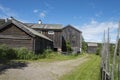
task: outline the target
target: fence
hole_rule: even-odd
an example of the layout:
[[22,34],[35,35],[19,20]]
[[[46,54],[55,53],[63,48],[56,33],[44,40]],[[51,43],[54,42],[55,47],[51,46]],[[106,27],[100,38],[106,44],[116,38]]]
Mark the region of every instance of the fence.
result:
[[[114,52],[112,57],[111,59],[110,52],[110,41],[109,32],[109,27],[108,29],[107,37],[106,39],[106,35],[104,30],[104,35],[102,47],[101,56],[102,60],[101,58],[101,80],[120,80],[120,46],[118,44],[120,40],[119,36],[120,34],[120,23],[119,21],[119,26],[117,34],[117,39],[116,40]],[[115,70],[118,70],[116,78],[117,77],[116,79],[115,77]],[[116,69],[116,65],[118,65],[118,69]],[[118,57],[118,61],[116,61],[117,59],[116,58]],[[118,49],[119,47],[119,51]],[[118,55],[117,54],[118,52]]]

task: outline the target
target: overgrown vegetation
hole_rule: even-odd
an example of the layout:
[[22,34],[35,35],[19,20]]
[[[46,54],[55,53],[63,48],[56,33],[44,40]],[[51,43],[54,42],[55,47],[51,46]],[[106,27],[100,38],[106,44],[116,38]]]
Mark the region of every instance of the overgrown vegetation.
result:
[[82,36],[82,52],[85,52],[86,54],[87,50],[87,44]]
[[96,52],[96,55],[100,55],[102,48],[102,44],[101,43],[97,43],[98,45]]
[[44,50],[44,52],[40,54],[35,54],[31,51],[30,51],[24,47],[22,47],[18,49],[11,48],[6,45],[0,45],[0,60],[39,60],[37,59],[44,60],[42,59],[46,60],[45,59],[48,61],[49,60],[64,60],[73,58],[77,58],[75,57],[79,55],[71,54],[67,55],[59,54],[58,53],[51,50],[50,49]]
[[79,66],[74,70],[68,74],[67,74],[63,76],[62,76],[60,80],[100,80],[100,56],[94,55],[89,55],[88,59],[89,57],[89,60]]
[[27,60],[31,59],[29,60],[34,60],[39,58],[42,56],[36,55],[31,51],[30,51],[23,47],[18,49],[14,49],[9,47],[6,45],[0,45],[0,59],[5,60],[19,59]]
[[67,52],[71,53],[72,50],[71,45],[69,40],[67,40],[66,43]]

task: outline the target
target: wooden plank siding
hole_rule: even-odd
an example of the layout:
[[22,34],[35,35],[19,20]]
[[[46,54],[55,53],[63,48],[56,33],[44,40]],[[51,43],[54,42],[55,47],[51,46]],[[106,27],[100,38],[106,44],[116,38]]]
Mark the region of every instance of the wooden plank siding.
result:
[[0,31],[0,44],[6,44],[11,47],[16,48],[25,47],[29,49],[29,50],[33,50],[32,46],[33,47],[32,45],[33,45],[32,42],[33,44],[33,40],[32,37],[31,37],[23,31],[15,26],[14,24],[11,24],[9,25]]
[[2,44],[6,44],[11,47],[14,48],[26,47],[27,49],[32,51],[36,53],[39,53],[46,49],[51,48],[52,50],[53,45],[52,47],[53,42],[52,41],[47,39],[43,37],[37,36],[39,35],[32,36],[28,33],[17,26],[14,24],[12,23],[10,24],[5,27],[1,29],[0,30],[0,46]]
[[[51,29],[53,30],[49,29],[45,29],[35,28],[35,30],[39,32],[40,31],[42,31],[42,34],[46,36],[52,40],[53,40],[53,47],[56,48],[61,48],[62,46],[62,30],[57,30]],[[48,34],[48,31],[54,31],[54,34]]]
[[66,41],[69,41],[72,49],[74,53],[75,52],[79,52],[81,47],[81,41],[82,43],[81,38],[81,32],[74,28],[68,25],[69,26],[65,26],[67,27],[63,28],[62,34],[63,36],[62,43],[62,47],[63,51],[66,51],[66,47],[65,49],[66,45],[65,47]]
[[[53,43],[52,42],[42,38],[38,38],[38,36],[35,40],[35,51],[36,53],[41,52],[41,53],[46,49],[53,49]],[[47,45],[47,46],[46,47],[46,45]]]

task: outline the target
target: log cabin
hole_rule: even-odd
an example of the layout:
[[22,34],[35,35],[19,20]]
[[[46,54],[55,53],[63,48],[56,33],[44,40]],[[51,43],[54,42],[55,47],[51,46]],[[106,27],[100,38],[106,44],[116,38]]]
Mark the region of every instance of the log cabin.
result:
[[77,29],[71,25],[67,25],[67,26],[63,28],[62,33],[62,50],[65,51],[67,50],[66,45],[67,40],[69,43],[70,41],[70,43],[73,53],[76,53],[81,52],[82,42],[82,32]]
[[53,47],[53,41],[49,38],[48,37],[43,35],[44,34],[41,34],[38,32],[28,27],[28,26],[21,22],[13,18],[9,19],[8,19],[3,23],[2,21],[2,24],[0,26],[0,45],[3,44],[5,44],[13,48],[16,48],[25,47],[30,50],[36,53],[39,53],[48,48],[52,49]]

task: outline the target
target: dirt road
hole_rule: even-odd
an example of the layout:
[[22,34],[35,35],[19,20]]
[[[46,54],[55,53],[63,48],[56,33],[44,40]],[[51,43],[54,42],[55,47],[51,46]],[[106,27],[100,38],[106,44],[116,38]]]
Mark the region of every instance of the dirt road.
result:
[[17,69],[13,69],[15,68],[9,69],[8,69],[2,74],[0,74],[0,80],[58,80],[60,76],[64,75],[65,74],[72,72],[70,71],[72,70],[77,66],[83,63],[88,60],[87,56],[85,56],[77,59],[64,61],[48,62],[32,62],[26,65],[28,66],[23,68]]

